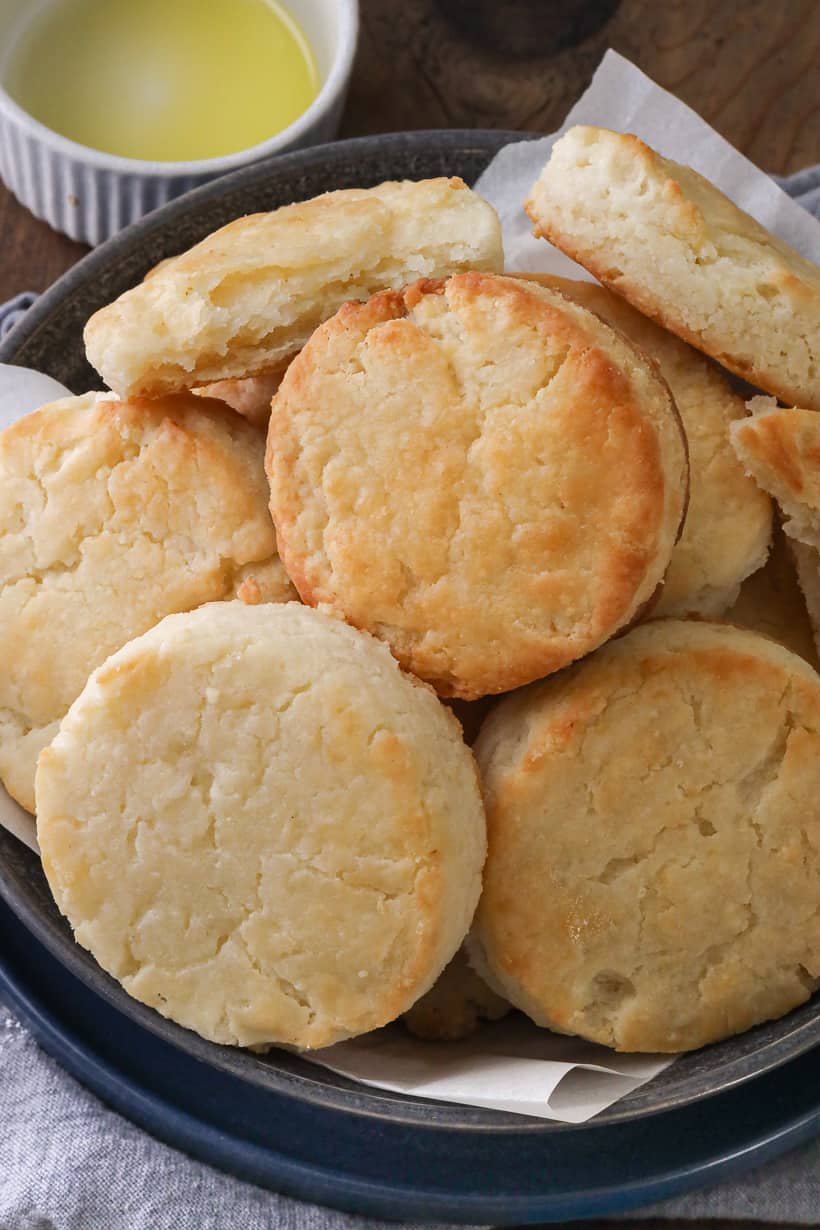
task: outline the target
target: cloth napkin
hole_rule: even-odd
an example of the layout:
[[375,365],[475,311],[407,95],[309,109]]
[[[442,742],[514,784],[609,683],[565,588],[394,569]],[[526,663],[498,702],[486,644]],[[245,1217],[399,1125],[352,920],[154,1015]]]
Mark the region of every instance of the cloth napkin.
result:
[[[8,1007],[0,1002],[0,1230],[365,1230],[396,1230],[395,1224],[353,1216],[280,1196],[231,1178],[156,1141],[105,1106],[42,1052]],[[655,1217],[670,1219],[743,1219],[817,1226],[820,1221],[820,1140],[737,1180],[663,1202],[629,1215],[629,1219]],[[820,218],[820,165],[779,181],[786,190]],[[37,296],[26,292],[0,307],[0,338],[15,324]]]

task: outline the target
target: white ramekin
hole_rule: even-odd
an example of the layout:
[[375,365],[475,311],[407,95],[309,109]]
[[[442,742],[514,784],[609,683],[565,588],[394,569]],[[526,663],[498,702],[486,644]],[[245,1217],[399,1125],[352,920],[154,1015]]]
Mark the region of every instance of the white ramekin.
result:
[[[193,187],[233,169],[284,151],[332,140],[337,132],[355,53],[358,28],[358,0],[284,0],[288,8],[300,22],[315,53],[322,85],[316,99],[293,123],[264,142],[224,157],[183,162],[156,162],[109,155],[64,138],[30,116],[2,88],[2,62],[0,66],[0,179],[32,213],[72,238],[95,246],[138,218]],[[0,0],[0,48],[9,45],[10,32],[31,0]]]

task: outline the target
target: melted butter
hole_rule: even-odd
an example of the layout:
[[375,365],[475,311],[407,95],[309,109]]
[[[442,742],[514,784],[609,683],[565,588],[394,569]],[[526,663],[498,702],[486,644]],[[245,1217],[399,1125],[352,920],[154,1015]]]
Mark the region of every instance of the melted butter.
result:
[[150,160],[194,160],[233,153],[263,141],[289,125],[310,105],[318,91],[318,76],[311,48],[294,18],[274,0],[56,0],[34,10],[10,48],[3,82],[8,92],[30,115],[60,134],[86,146],[117,155]]

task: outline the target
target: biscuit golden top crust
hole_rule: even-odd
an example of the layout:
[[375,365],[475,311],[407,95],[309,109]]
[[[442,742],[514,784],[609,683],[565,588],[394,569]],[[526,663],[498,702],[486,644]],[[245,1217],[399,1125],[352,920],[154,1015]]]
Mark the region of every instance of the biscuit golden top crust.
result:
[[754,415],[734,425],[731,432],[732,443],[740,461],[763,489],[775,497],[786,515],[784,527],[789,535],[815,548],[820,548],[820,413],[798,408],[774,408]]
[[635,136],[580,125],[569,130],[558,142],[524,205],[538,233],[552,242],[643,312],[752,383],[792,403],[820,410],[820,269],[768,231],[695,171],[661,156]]
[[721,615],[738,596],[742,580],[764,564],[771,540],[772,512],[770,500],[745,473],[730,444],[728,430],[732,423],[746,417],[744,402],[710,361],[684,342],[632,308],[623,298],[596,284],[543,275],[527,275],[574,298],[626,335],[629,340],[657,363],[670,388],[687,436],[690,470],[689,502],[683,532],[673,551],[661,595],[653,611],[654,615]]
[[327,606],[387,641],[403,665],[433,684],[440,694],[470,698],[509,689],[558,669],[597,646],[633,619],[661,582],[684,513],[687,483],[685,443],[668,389],[648,362],[596,316],[547,288],[493,275],[469,273],[374,296],[367,304],[349,303],[317,332],[290,367],[273,402],[266,460],[280,555],[304,602]]
[[86,353],[109,387],[122,394],[156,394],[269,372],[298,351],[316,327],[349,298],[363,299],[385,287],[399,287],[422,276],[440,276],[459,269],[501,269],[503,263],[500,224],[493,208],[456,177],[387,183],[368,189],[347,189],[230,222],[181,255],[161,262],[144,281],[92,316],[85,329]]
[[233,594],[251,575],[268,598],[293,596],[286,575],[275,555],[275,540],[268,510],[261,435],[220,404],[190,397],[147,402],[121,402],[109,395],[92,394],[60,401],[24,417],[0,436],[0,777],[16,800],[32,811],[35,761],[94,667],[133,636],[144,631],[169,613]]
[[760,635],[723,625],[662,620],[639,627],[568,671],[501,703],[485,725],[476,746],[487,806],[489,856],[470,954],[509,998],[541,1024],[628,1051],[674,1051],[698,1047],[784,1013],[810,996],[820,978],[820,678],[804,661]]
[[403,674],[384,645],[336,620],[296,604],[249,607],[221,602],[168,618],[109,658],[91,677],[40,760],[37,777],[38,836],[49,883],[79,942],[136,998],[214,1042],[245,1045],[279,1043],[310,1049],[377,1028],[400,1014],[428,989],[462,942],[478,899],[485,848],[485,822],[474,761],[454,720],[429,688]]

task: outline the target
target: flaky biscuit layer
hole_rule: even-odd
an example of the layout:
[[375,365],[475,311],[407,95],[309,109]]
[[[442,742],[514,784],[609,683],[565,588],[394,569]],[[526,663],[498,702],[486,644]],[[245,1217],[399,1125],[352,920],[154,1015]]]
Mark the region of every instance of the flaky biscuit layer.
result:
[[525,203],[536,230],[641,311],[747,380],[791,403],[820,410],[820,269],[769,232],[695,171],[659,155],[635,136],[587,126],[572,127],[558,142]]
[[368,189],[343,189],[272,211],[239,218],[218,230],[187,251],[158,265],[142,283],[93,315],[84,330],[87,355],[108,386],[122,394],[157,394],[270,372],[298,351],[316,326],[349,299],[363,299],[385,287],[399,287],[422,276],[440,276],[459,269],[500,269],[503,263],[500,224],[494,210],[456,177],[387,183]]

